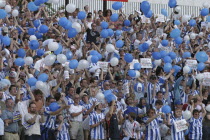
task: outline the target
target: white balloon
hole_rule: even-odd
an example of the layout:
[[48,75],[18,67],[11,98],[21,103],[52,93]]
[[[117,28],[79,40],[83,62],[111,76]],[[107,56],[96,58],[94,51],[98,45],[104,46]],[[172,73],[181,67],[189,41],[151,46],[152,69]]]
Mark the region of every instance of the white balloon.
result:
[[29,38],[30,42],[32,40],[37,40],[37,37],[35,35],[31,35]]
[[85,69],[89,68],[89,62],[87,60],[83,59],[79,61],[78,66],[79,69]]
[[184,23],[185,22],[189,22],[187,21],[191,18],[187,15],[184,15],[182,18],[182,22]]
[[0,3],[0,7],[5,7],[6,3],[6,0],[1,0]]
[[210,105],[207,105],[206,108],[207,111],[210,112]]
[[44,58],[44,63],[46,66],[50,66],[53,65],[56,59],[56,56],[52,54],[48,55]]
[[41,81],[37,81],[36,84],[36,88],[42,90],[46,87],[45,86],[44,82]]
[[81,31],[81,26],[78,22],[74,22],[72,25],[72,28],[75,28],[78,33],[82,32]]
[[67,61],[67,57],[63,54],[58,54],[57,56],[57,60],[58,62],[63,64]]
[[199,37],[203,37],[204,33],[202,32],[200,32],[199,35]]
[[50,51],[54,51],[58,49],[59,47],[58,43],[56,42],[49,42],[48,47]]
[[191,33],[190,36],[190,38],[194,40],[196,38],[196,34],[195,33]]
[[179,7],[178,5],[176,8],[175,6],[175,11],[179,13],[181,9],[180,5]]
[[91,59],[92,55],[90,55],[87,57],[87,61],[90,63],[91,63]]
[[184,38],[185,41],[189,41],[190,39],[189,35],[185,35]]
[[99,102],[105,103],[105,99],[104,94],[103,94],[100,92],[98,92],[95,97]]
[[162,60],[160,59],[158,60],[154,60],[155,67],[156,66],[160,66],[162,62]]
[[111,44],[107,44],[106,47],[106,51],[109,52],[114,52],[115,51],[115,47]]
[[59,2],[59,0],[52,0],[53,5],[54,4],[58,4]]
[[190,119],[192,115],[190,111],[188,110],[187,110],[183,112],[183,116],[185,120],[189,120]]
[[204,2],[203,5],[204,8],[209,8],[209,6],[208,2]]
[[68,4],[66,7],[66,11],[70,13],[72,13],[76,10],[76,6],[73,4]]
[[136,74],[135,78],[141,77],[140,76],[140,72],[136,70],[136,72],[135,70]]
[[10,13],[12,9],[10,5],[6,5],[5,7],[5,11],[8,13]]
[[201,81],[205,78],[204,77],[202,73],[198,73],[200,74],[197,74],[195,78],[199,81]]
[[184,66],[183,71],[185,74],[190,72],[190,70],[191,70],[189,66]]
[[26,57],[25,59],[24,57],[25,63],[26,65],[30,65],[33,64],[33,58],[31,57]]
[[16,9],[12,11],[12,15],[13,17],[17,17],[19,15],[19,11]]
[[117,66],[119,62],[118,58],[114,57],[110,60],[111,67],[112,66]]

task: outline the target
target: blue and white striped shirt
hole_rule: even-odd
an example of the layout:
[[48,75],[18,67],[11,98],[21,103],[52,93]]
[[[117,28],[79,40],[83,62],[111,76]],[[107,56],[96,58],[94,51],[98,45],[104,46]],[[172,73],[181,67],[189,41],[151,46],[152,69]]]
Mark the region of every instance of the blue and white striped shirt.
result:
[[203,135],[202,130],[202,123],[203,119],[204,118],[200,117],[197,119],[196,120],[193,116],[189,121],[190,125],[189,132],[189,139],[192,140],[202,140],[202,133]]
[[66,95],[65,100],[68,105],[74,104],[74,102],[72,98],[68,96],[67,97]]
[[[148,91],[147,95],[147,99],[149,104],[152,104],[152,96],[154,87],[154,83],[153,85],[150,81],[147,86]],[[160,91],[160,87],[158,83],[156,83],[156,92]]]
[[[68,131],[69,125],[67,122],[65,124],[64,122],[60,131],[58,131],[56,138],[56,140],[70,140],[69,129]],[[58,128],[60,124],[56,124],[55,128],[56,126],[56,130]]]
[[184,136],[184,131],[176,132],[175,123],[175,122],[183,119],[183,117],[178,118],[172,117],[170,120],[171,126],[172,124],[171,129],[171,134],[172,140],[184,140],[185,139]]
[[[90,136],[91,134],[91,139],[105,139],[105,132],[104,127],[101,123],[99,126],[92,128],[91,127],[91,132]],[[90,118],[89,125],[93,125],[96,124],[102,120],[105,119],[105,115],[103,113],[99,113],[99,114],[96,112],[92,112],[94,113],[90,114]]]
[[49,129],[55,129],[55,124],[56,116],[54,115],[50,115],[50,111],[51,112],[49,107],[45,107],[45,110],[44,115],[46,116],[46,120],[44,126]]

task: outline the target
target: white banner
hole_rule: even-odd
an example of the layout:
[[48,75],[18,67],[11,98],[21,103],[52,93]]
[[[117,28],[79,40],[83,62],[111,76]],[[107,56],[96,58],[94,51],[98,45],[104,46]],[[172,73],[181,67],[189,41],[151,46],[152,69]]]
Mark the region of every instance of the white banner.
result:
[[204,79],[203,80],[203,85],[206,86],[210,86],[210,72],[204,72],[203,75]]
[[188,129],[188,126],[186,125],[187,123],[185,119],[181,119],[183,120],[176,121],[175,124],[175,128],[177,133],[184,130]]
[[190,67],[192,69],[197,69],[197,61],[195,60],[186,60],[186,65]]
[[152,63],[151,58],[141,58],[140,60],[141,68],[152,68]]
[[107,72],[109,62],[106,62],[98,61],[97,64],[103,71],[103,72]]

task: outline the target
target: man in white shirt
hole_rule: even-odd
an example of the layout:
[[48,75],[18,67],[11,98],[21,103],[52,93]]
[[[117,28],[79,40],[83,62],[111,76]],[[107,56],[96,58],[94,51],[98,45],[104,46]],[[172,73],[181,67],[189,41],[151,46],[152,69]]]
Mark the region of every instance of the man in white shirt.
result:
[[24,116],[26,131],[25,129],[26,140],[30,139],[31,140],[37,140],[41,138],[40,125],[40,123],[44,123],[44,110],[42,109],[41,111],[37,112],[36,109],[36,104],[33,102],[29,104],[29,112],[31,112],[27,114]]
[[87,109],[83,108],[80,104],[79,106],[80,96],[77,94],[75,94],[74,97],[74,104],[72,104],[69,110],[71,117],[72,125],[72,129],[70,130],[71,138],[73,140],[83,140],[84,138],[82,123],[83,119],[83,112]]

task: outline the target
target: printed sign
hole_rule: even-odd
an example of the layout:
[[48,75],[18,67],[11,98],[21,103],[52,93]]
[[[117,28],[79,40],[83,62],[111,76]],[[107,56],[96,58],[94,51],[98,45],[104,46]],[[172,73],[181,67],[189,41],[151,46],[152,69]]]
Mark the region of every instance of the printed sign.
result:
[[204,72],[203,75],[204,79],[203,80],[203,85],[206,86],[210,86],[210,72]]
[[97,64],[103,71],[103,72],[107,72],[108,68],[108,64],[110,63],[106,62],[98,61]]
[[195,60],[186,60],[186,65],[190,67],[192,69],[197,69],[197,61]]
[[152,68],[152,63],[151,58],[141,58],[140,60],[141,68]]
[[187,123],[185,119],[180,120],[175,122],[175,126],[176,132],[178,132],[188,129],[188,126],[186,125]]

